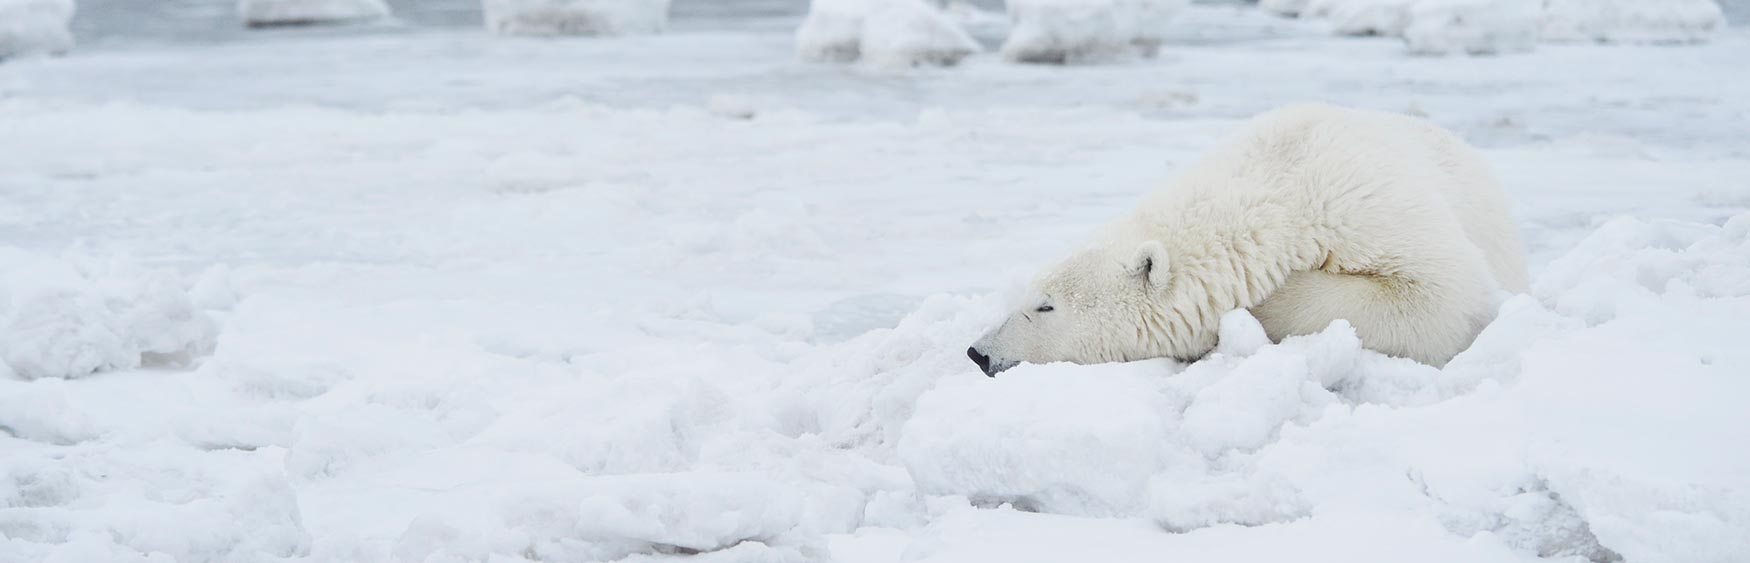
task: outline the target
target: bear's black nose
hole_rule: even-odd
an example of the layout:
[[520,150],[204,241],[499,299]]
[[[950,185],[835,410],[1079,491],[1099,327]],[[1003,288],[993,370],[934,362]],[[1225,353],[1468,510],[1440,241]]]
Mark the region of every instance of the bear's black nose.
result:
[[989,377],[994,377],[995,375],[990,369],[990,357],[979,352],[974,348],[968,348],[967,353],[968,357]]

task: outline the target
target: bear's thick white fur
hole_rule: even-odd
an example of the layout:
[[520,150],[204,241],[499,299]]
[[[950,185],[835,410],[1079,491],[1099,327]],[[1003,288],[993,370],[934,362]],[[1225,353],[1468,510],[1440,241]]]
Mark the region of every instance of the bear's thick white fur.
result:
[[1258,116],[1126,216],[1106,226],[1092,244],[1039,276],[1022,308],[968,350],[989,375],[1021,362],[1097,363],[1163,357],[1197,359],[1215,348],[1221,315],[1248,308],[1274,340],[1321,331],[1336,319],[1348,319],[1367,348],[1440,366],[1467,347],[1494,315],[1497,291],[1524,292],[1528,287],[1522,247],[1503,193],[1479,155],[1453,134],[1409,116],[1310,104],[1285,107]]

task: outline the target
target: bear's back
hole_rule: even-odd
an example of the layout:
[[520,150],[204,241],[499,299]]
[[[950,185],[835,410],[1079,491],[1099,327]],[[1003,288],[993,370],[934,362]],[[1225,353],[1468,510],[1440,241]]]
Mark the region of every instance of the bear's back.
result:
[[1317,104],[1295,104],[1261,114],[1215,149],[1171,187],[1153,198],[1149,206],[1174,208],[1213,198],[1274,199],[1302,204],[1310,211],[1341,209],[1340,197],[1418,201],[1417,207],[1434,206],[1444,208],[1469,242],[1481,251],[1499,287],[1516,293],[1528,290],[1523,248],[1508,209],[1508,201],[1484,160],[1459,137],[1426,121],[1411,116]]

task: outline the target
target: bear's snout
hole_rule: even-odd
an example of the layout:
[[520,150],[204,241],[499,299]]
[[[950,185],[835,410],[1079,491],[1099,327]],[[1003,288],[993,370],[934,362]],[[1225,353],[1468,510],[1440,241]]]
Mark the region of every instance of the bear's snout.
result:
[[967,349],[967,355],[980,369],[984,373],[989,377],[995,377],[996,372],[991,369],[991,364],[989,356],[981,353],[974,347]]

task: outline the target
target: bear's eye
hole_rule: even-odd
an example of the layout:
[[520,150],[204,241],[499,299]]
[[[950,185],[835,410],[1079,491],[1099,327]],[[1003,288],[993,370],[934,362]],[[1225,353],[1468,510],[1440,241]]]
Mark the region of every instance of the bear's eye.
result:
[[1043,313],[1050,312],[1055,309],[1050,305],[1041,305],[1035,309],[1036,312]]

